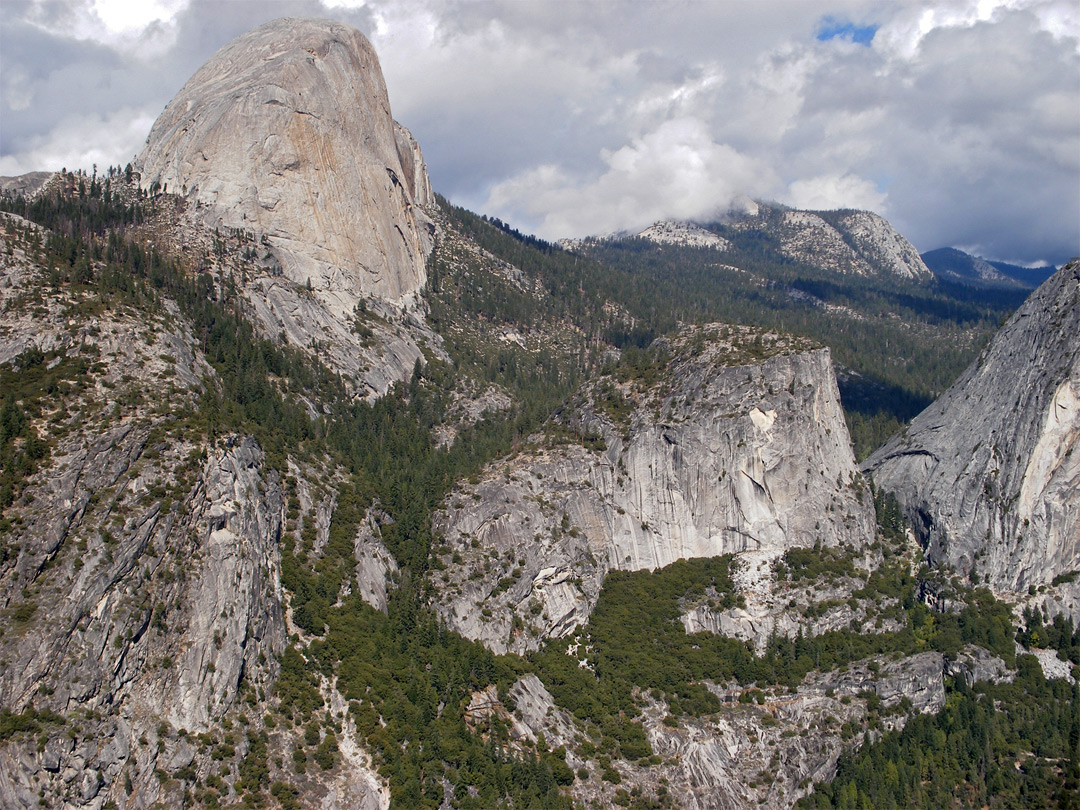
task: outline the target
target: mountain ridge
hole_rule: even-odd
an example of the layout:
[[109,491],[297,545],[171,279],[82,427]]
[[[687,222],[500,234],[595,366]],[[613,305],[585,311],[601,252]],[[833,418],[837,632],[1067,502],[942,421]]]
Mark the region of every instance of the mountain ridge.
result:
[[923,253],[922,257],[924,261],[937,277],[964,284],[994,286],[1016,286],[1032,290],[1049,278],[1056,270],[1052,267],[1041,267],[1027,268],[998,261],[987,260],[954,248],[946,247]]
[[[197,189],[111,167],[104,174],[56,173],[37,197],[0,194],[0,667],[0,805],[27,810],[172,810],[245,806],[311,810],[530,807],[730,810],[916,803],[1020,804],[1022,795],[1068,801],[1074,667],[1080,648],[1074,625],[1026,614],[1021,632],[1009,607],[944,568],[928,569],[896,503],[868,486],[855,463],[829,350],[802,338],[702,317],[717,289],[574,255],[434,198],[424,211],[434,238],[416,295],[362,287],[361,277],[303,278],[295,242],[254,228],[221,227]],[[371,135],[375,180],[401,197],[374,201],[370,215],[395,221],[431,193],[418,148],[385,110]],[[878,288],[864,279],[844,289],[785,257],[775,281],[760,276],[775,254],[762,250],[741,288],[811,315],[793,292],[821,300]],[[978,330],[935,331],[934,318],[982,325],[986,312],[922,298],[892,338],[917,330],[975,341]],[[321,22],[315,54],[262,37],[270,72],[334,62],[340,44]],[[950,745],[917,748],[923,767],[889,759],[897,779],[865,778],[852,763],[941,735]],[[316,110],[277,96],[258,111],[305,120]],[[867,315],[850,307],[837,315],[860,342]],[[889,286],[889,307],[913,294],[914,281]],[[664,253],[724,254],[667,243]],[[252,178],[289,195],[275,174]],[[362,147],[366,130],[348,131],[345,139]]]
[[831,211],[804,211],[773,203],[757,202],[748,200],[733,208],[721,218],[707,221],[659,221],[641,231],[625,231],[607,235],[559,241],[564,248],[581,250],[591,242],[615,241],[630,238],[641,238],[659,245],[670,244],[693,247],[708,247],[723,251],[730,247],[730,233],[765,230],[779,239],[781,252],[788,258],[843,275],[880,276],[925,281],[933,277],[915,248],[882,217],[869,211],[842,209]]

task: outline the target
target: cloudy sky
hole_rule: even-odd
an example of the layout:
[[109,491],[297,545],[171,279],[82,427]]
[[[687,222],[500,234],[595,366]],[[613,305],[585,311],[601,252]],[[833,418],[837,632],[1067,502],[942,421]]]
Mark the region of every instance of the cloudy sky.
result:
[[379,53],[395,117],[410,128],[421,144],[435,188],[454,201],[550,239],[637,228],[662,218],[708,219],[742,195],[808,208],[859,207],[881,212],[922,251],[949,245],[1005,261],[1059,263],[1080,253],[1080,5],[1073,0],[685,0],[681,2],[362,0],[3,0],[0,21],[0,174],[125,163],[137,153],[157,115],[199,65],[230,39],[266,20],[281,16],[333,17],[366,32]]

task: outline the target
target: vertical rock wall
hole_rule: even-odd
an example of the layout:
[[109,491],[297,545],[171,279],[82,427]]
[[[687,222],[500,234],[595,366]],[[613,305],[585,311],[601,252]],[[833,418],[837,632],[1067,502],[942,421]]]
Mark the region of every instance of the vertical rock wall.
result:
[[433,227],[420,207],[433,199],[419,148],[406,129],[393,121],[378,58],[367,39],[355,28],[327,21],[284,19],[266,23],[228,44],[197,71],[157,119],[137,163],[145,186],[187,196],[200,206],[198,215],[207,225],[246,229],[265,239],[286,277],[297,283],[355,299],[373,295],[399,302],[409,299],[425,282],[425,259],[432,246]]
[[[1051,585],[1056,578],[1080,571],[1080,262],[1073,261],[1044,283],[1012,317],[975,362],[950,389],[864,464],[879,486],[894,493],[913,521],[931,559],[950,564],[1001,591],[1025,592],[1031,586]],[[1063,596],[1076,608],[1080,607],[1080,586],[1070,585]]]
[[[675,356],[661,382],[640,396],[630,421],[618,425],[591,399],[567,418],[573,430],[602,439],[602,452],[572,441],[539,448],[493,465],[478,483],[451,498],[436,522],[451,555],[438,606],[450,627],[499,651],[535,649],[546,636],[563,636],[588,618],[608,569],[655,569],[680,559],[754,550],[844,544],[860,546],[874,537],[874,518],[870,498],[862,493],[827,350],[779,354],[758,364],[724,364],[722,343],[693,345],[692,336],[674,345]],[[623,386],[628,399],[635,396],[632,384]]]

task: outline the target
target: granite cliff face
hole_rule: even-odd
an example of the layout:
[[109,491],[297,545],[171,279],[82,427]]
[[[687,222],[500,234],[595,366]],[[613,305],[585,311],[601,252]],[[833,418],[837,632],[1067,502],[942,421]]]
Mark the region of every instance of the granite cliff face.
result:
[[[287,597],[281,582],[280,546],[289,529],[283,480],[252,436],[230,433],[209,439],[187,422],[202,396],[221,383],[173,301],[165,300],[155,315],[122,306],[104,308],[83,319],[68,317],[85,300],[78,289],[55,290],[43,297],[47,272],[32,257],[45,233],[17,217],[0,214],[0,312],[0,373],[26,408],[39,389],[49,391],[44,412],[29,425],[48,452],[3,514],[0,548],[0,615],[5,621],[0,641],[0,706],[31,724],[35,734],[0,739],[0,806],[10,808],[123,806],[132,809],[185,807],[182,784],[159,776],[180,771],[194,778],[219,778],[226,749],[245,757],[262,741],[270,751],[288,749],[292,735],[268,734],[257,717],[245,734],[227,730],[277,680],[279,657],[287,645]],[[312,789],[325,807],[385,807],[384,788],[345,729],[340,747],[351,767]],[[386,551],[376,538],[358,537],[357,589],[369,601],[385,600]],[[297,516],[324,544],[333,505],[324,508],[312,495],[319,471],[291,463],[290,474],[301,494]],[[224,794],[241,786],[235,771],[219,783]],[[209,739],[228,745],[212,754]]]
[[[436,207],[416,140],[390,118],[374,53],[355,30],[329,23],[278,20],[234,42],[196,75],[154,128],[139,181],[109,169],[105,190],[83,172],[0,181],[0,188],[29,194],[45,182],[36,207],[11,207],[57,230],[0,213],[0,808],[155,810],[275,806],[326,810],[474,806],[682,807],[715,810],[790,807],[818,781],[834,777],[840,753],[945,704],[951,681],[1010,680],[1012,633],[991,651],[934,637],[935,615],[965,609],[957,577],[922,580],[921,551],[898,521],[875,526],[874,506],[852,455],[829,353],[805,340],[724,324],[682,328],[643,351],[614,349],[615,334],[642,326],[630,300],[594,299],[553,250],[529,256],[530,245],[470,214]],[[602,658],[600,591],[608,571],[657,569],[680,559],[731,554],[722,578],[675,594],[664,626],[697,651],[720,635],[741,639],[686,683],[715,704],[647,684],[641,666],[620,698],[618,662]],[[1033,538],[1075,533],[1076,273],[1030,337],[1034,348],[1053,329],[1074,337],[1067,383],[1034,396],[1050,406],[1032,436],[1026,478],[1003,512],[1026,508]],[[855,211],[787,217],[792,249],[849,273],[905,265],[908,255],[881,220]],[[673,254],[691,246],[737,251],[735,224],[722,237],[703,227],[660,223],[642,234]],[[790,652],[774,674],[751,665],[748,647]],[[429,221],[438,233],[425,300],[421,299]],[[527,652],[563,636],[535,658],[497,661],[490,651]],[[746,209],[770,227],[794,212]],[[657,572],[633,597],[643,597],[672,572]],[[644,652],[651,629],[624,633]],[[738,647],[748,661],[729,671],[727,652]],[[571,700],[599,685],[592,708]],[[1046,672],[1068,666],[1041,649]],[[799,227],[833,242],[799,242]],[[1067,573],[1066,552],[1049,561]]]
[[348,26],[326,21],[283,19],[264,24],[227,45],[197,71],[156,121],[137,163],[144,188],[163,188],[199,204],[198,217],[210,226],[246,229],[265,239],[286,278],[310,286],[337,302],[337,309],[349,313],[360,296],[379,296],[401,304],[415,294],[425,282],[425,260],[433,239],[432,225],[420,208],[433,199],[419,147],[405,128],[393,121],[377,55],[362,33]]
[[288,342],[318,358],[339,373],[355,395],[371,398],[384,394],[395,382],[408,379],[425,343],[438,354],[440,340],[426,324],[419,293],[426,281],[426,259],[434,244],[436,226],[427,213],[435,201],[419,145],[405,127],[393,120],[377,56],[363,35],[351,27],[326,21],[283,19],[267,23],[231,42],[196,72],[158,118],[137,161],[142,188],[162,194],[157,219],[167,241],[187,256],[201,256],[202,269],[236,286],[247,301],[250,317],[267,337]]
[[499,651],[535,649],[545,637],[565,635],[588,617],[608,569],[656,569],[679,559],[802,546],[845,544],[856,548],[874,537],[873,509],[863,498],[827,350],[808,350],[776,336],[757,334],[759,355],[752,361],[738,348],[756,340],[752,331],[719,325],[686,332],[664,346],[653,347],[665,371],[655,379],[617,372],[595,383],[562,419],[562,429],[579,438],[565,443],[538,438],[535,448],[492,465],[480,480],[452,497],[435,521],[451,559],[436,607],[450,627]]
[[[999,332],[980,357],[950,389],[864,464],[879,487],[894,492],[913,522],[932,560],[947,563],[1002,592],[1019,592],[1047,584],[1080,568],[1080,262],[1072,261],[1042,285]],[[1077,610],[1078,585],[1065,583],[1058,593]]]

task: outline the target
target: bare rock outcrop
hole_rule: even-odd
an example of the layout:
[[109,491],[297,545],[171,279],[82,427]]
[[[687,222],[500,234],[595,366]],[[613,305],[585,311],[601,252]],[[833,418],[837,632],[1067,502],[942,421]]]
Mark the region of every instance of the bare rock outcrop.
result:
[[931,280],[932,274],[913,245],[893,228],[891,224],[879,215],[866,211],[854,211],[843,214],[839,219],[837,225],[848,241],[864,259],[873,265],[884,268],[897,277],[923,281]]
[[879,486],[896,494],[933,561],[947,563],[1002,592],[1023,592],[1032,587],[1059,585],[1057,595],[1075,616],[1080,608],[1080,585],[1062,581],[1080,570],[1080,261],[1072,261],[1042,285],[1014,315],[955,384],[864,464]]
[[[705,717],[683,717],[673,723],[665,702],[645,696],[641,723],[654,754],[667,762],[663,769],[648,767],[648,760],[635,762],[615,758],[610,765],[620,776],[622,786],[629,785],[646,796],[674,798],[675,806],[697,810],[740,810],[751,806],[787,810],[817,782],[833,778],[839,757],[844,751],[876,737],[881,732],[864,732],[871,695],[886,709],[880,720],[883,729],[901,729],[910,715],[888,711],[907,700],[913,712],[930,713],[941,710],[946,698],[944,676],[950,673],[940,653],[927,652],[894,661],[880,657],[858,661],[841,671],[812,673],[793,690],[748,690],[736,684],[707,685],[724,702],[721,711]],[[571,715],[560,708],[536,675],[526,675],[507,691],[515,710],[507,718],[512,737],[533,742],[542,734],[550,747],[566,746],[566,764],[583,775],[573,785],[572,795],[585,806],[614,807],[617,787],[602,777],[603,767],[579,757],[575,743],[580,734]],[[991,659],[987,652],[974,647],[972,652]]]
[[199,205],[198,215],[207,225],[244,229],[266,240],[286,277],[341,299],[337,308],[348,314],[361,296],[377,296],[401,303],[413,296],[425,283],[425,259],[432,246],[433,226],[420,207],[433,199],[419,147],[405,128],[393,121],[378,58],[368,40],[355,28],[328,21],[281,19],[266,23],[228,44],[197,71],[157,119],[137,163],[144,187],[180,193]]
[[0,176],[0,192],[8,193],[14,195],[21,195],[29,198],[37,194],[52,176],[54,172],[46,171],[34,171],[16,176]]
[[450,627],[499,651],[535,649],[545,637],[566,635],[589,616],[608,569],[651,570],[681,559],[815,544],[860,546],[874,536],[874,516],[868,497],[863,499],[827,350],[797,351],[782,338],[759,335],[761,355],[749,362],[736,347],[755,344],[751,332],[735,327],[717,326],[688,330],[669,345],[671,353],[660,383],[602,378],[564,419],[565,429],[582,438],[544,445],[492,465],[479,481],[452,497],[435,521],[449,556],[437,607]]
[[[249,710],[243,698],[269,690],[278,672],[277,658],[286,645],[279,553],[285,508],[281,478],[252,437],[230,432],[206,438],[190,419],[202,394],[220,382],[175,303],[166,299],[150,313],[130,307],[100,307],[84,318],[72,318],[73,307],[84,301],[80,290],[62,286],[41,297],[47,277],[33,250],[41,230],[6,214],[0,220],[0,309],[5,313],[0,338],[0,368],[5,388],[15,382],[28,428],[44,445],[37,467],[28,468],[0,522],[0,611],[6,623],[0,641],[0,707],[17,721],[0,742],[0,808],[184,807],[183,789],[159,773],[218,774],[221,766],[197,738],[222,733],[222,718]],[[229,743],[242,758],[252,743],[246,734],[234,734]]]
[[887,220],[872,212],[852,210],[830,211],[808,211],[789,209],[760,204],[743,213],[732,215],[736,230],[763,230],[777,239],[782,253],[790,259],[836,273],[923,281],[930,281],[933,275],[914,246],[893,228]]
[[[800,634],[810,637],[854,627],[865,633],[887,633],[901,631],[905,624],[894,615],[882,616],[882,610],[897,606],[897,600],[889,599],[877,604],[873,599],[853,595],[865,584],[869,570],[853,569],[853,576],[841,578],[837,581],[805,581],[795,584],[777,577],[776,566],[783,556],[783,549],[773,548],[762,551],[746,551],[734,555],[731,567],[733,584],[742,598],[740,604],[728,607],[715,606],[711,597],[686,605],[680,618],[687,633],[708,632],[751,642],[760,654],[775,637],[795,638]],[[868,569],[880,564],[880,556],[867,549],[865,563]]]
[[658,221],[636,235],[641,238],[648,240],[660,245],[668,244],[692,247],[709,247],[718,250],[725,250],[731,245],[728,241],[714,233],[694,223],[685,222]]

